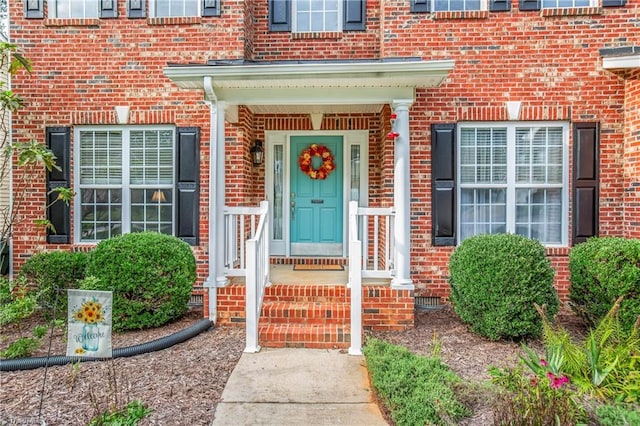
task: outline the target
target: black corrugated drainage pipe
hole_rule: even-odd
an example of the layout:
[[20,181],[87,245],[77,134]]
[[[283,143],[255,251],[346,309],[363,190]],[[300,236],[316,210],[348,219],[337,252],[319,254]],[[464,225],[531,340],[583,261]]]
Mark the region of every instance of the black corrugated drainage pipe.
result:
[[[167,336],[142,344],[121,348],[114,349],[112,352],[112,358],[128,357],[160,350],[165,349],[190,339],[207,330],[212,326],[213,322],[208,319],[203,319],[192,326],[171,335]],[[57,355],[59,356],[40,357],[11,359],[4,359],[0,360],[0,371],[9,371],[26,370],[50,366],[79,362],[100,361],[105,358],[89,358],[74,356],[69,356]]]

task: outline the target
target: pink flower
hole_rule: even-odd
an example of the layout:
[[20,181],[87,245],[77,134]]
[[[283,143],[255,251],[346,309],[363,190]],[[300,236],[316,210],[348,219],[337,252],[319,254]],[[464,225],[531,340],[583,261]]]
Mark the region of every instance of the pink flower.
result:
[[[551,381],[551,388],[555,389],[559,389],[562,385],[569,382],[569,378],[565,375],[560,376],[562,377],[557,377],[553,375],[551,375],[553,377],[550,377]],[[551,373],[548,373],[548,378]]]
[[545,367],[549,364],[547,362],[545,359],[540,359],[540,364]]
[[548,371],[546,375],[550,380],[554,380],[556,377],[553,373],[549,372]]

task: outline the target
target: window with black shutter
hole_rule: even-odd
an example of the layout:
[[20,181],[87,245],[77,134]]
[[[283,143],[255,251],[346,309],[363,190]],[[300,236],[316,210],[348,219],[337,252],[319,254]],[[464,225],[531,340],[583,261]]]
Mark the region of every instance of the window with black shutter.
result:
[[[346,31],[365,31],[366,15],[366,0],[344,0],[334,3],[315,2],[310,0],[298,0],[294,2],[290,0],[269,0],[269,30],[275,32],[323,32]],[[342,14],[342,22],[337,21]]]

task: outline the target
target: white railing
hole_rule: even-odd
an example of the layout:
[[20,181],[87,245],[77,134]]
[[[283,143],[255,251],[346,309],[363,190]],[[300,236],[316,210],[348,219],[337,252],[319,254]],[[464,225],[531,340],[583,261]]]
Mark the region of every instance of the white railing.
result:
[[229,276],[245,276],[246,326],[246,346],[244,352],[256,352],[260,351],[258,328],[260,315],[265,289],[270,283],[269,272],[269,241],[268,202],[263,200],[258,208],[236,207],[225,207],[225,273]]
[[361,355],[362,341],[362,278],[391,278],[393,274],[393,269],[395,262],[395,247],[393,243],[393,208],[376,208],[358,207],[357,201],[350,201],[349,206],[349,258],[348,262],[349,276],[349,285],[351,292],[351,340],[349,353],[353,355]]

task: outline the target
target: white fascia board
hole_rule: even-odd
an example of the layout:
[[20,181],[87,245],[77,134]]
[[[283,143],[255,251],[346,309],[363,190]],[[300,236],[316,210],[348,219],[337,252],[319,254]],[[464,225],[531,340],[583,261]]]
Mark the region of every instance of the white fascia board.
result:
[[630,55],[626,56],[603,57],[603,69],[636,69],[640,68],[640,55]]
[[261,81],[264,88],[275,87],[287,81],[310,80],[314,82],[313,86],[302,84],[307,87],[321,87],[331,86],[338,82],[341,87],[349,86],[344,80],[352,80],[356,82],[360,79],[370,79],[379,81],[375,86],[383,86],[392,87],[397,86],[396,79],[403,82],[403,86],[409,85],[413,87],[433,87],[436,80],[438,85],[453,68],[455,63],[453,60],[437,60],[433,61],[374,62],[340,63],[323,63],[256,65],[228,65],[176,66],[163,68],[164,75],[183,88],[203,88],[203,77],[210,76],[217,93],[217,85],[228,85],[231,81],[237,90],[249,82]]

